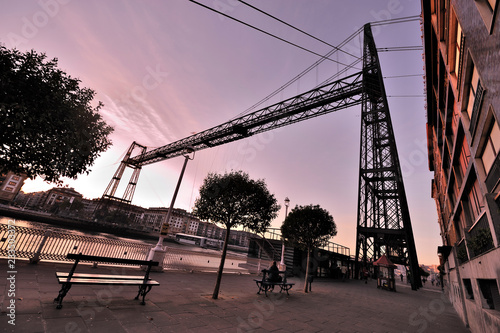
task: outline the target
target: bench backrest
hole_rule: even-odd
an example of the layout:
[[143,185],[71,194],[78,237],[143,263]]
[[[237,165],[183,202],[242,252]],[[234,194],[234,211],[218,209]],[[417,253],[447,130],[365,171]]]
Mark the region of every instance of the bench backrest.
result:
[[70,259],[82,261],[102,262],[109,263],[115,263],[133,265],[139,265],[156,266],[160,265],[158,261],[151,261],[131,259],[119,258],[106,257],[100,256],[95,256],[79,254],[68,253],[66,258]]
[[[282,281],[283,283],[287,283],[287,271],[280,271],[278,272],[282,277],[283,278]],[[262,281],[266,281],[266,275],[268,275],[270,271],[268,269],[264,269],[261,271],[263,274],[263,276]]]

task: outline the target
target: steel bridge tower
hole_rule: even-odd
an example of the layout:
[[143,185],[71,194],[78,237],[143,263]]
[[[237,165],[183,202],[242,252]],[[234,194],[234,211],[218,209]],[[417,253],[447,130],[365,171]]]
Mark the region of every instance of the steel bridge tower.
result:
[[[112,208],[121,210],[130,205],[137,185],[142,166],[131,163],[129,161],[134,150],[138,149],[140,150],[139,157],[146,153],[147,147],[139,144],[134,141],[125,154],[118,168],[112,178],[99,202],[94,212],[94,215],[103,208]],[[116,196],[116,192],[124,173],[127,168],[131,168],[133,171],[122,197]]]
[[416,289],[421,286],[419,269],[409,212],[390,114],[377,51],[370,26],[366,24],[364,28],[363,81],[363,94],[361,116],[360,160],[359,179],[356,250],[356,276],[358,276],[360,268],[367,266],[384,254],[395,263],[404,265],[410,268],[410,276],[412,280],[412,288]]
[[[369,266],[384,253],[395,263],[409,267],[413,290],[421,286],[418,263],[409,212],[396,145],[378,56],[370,25],[366,23],[364,32],[363,70],[267,107],[150,151],[146,151],[146,147],[133,143],[103,195],[103,200],[126,203],[131,202],[141,167],[145,165],[182,155],[188,145],[196,150],[206,149],[322,115],[361,104],[361,134],[356,246],[356,277],[362,267]],[[134,168],[134,172],[122,200],[115,196],[116,189],[126,167]],[[132,152],[136,146],[142,148],[140,155],[131,157]]]

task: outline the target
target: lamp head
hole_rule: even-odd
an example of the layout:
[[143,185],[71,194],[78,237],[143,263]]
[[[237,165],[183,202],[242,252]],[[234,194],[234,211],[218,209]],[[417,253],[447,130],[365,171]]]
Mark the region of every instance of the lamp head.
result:
[[[193,159],[194,159],[195,148],[192,146],[186,146],[184,149],[184,151],[183,156],[192,160]],[[190,154],[193,154],[191,158],[190,155]]]

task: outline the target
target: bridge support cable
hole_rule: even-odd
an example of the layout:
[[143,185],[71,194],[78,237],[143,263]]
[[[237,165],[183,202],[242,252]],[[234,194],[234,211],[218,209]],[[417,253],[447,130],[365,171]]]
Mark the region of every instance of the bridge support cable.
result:
[[364,26],[363,95],[361,118],[360,162],[356,246],[356,273],[357,277],[362,268],[370,268],[371,263],[384,254],[395,263],[409,267],[412,287],[417,290],[421,285],[418,263],[409,212],[390,114],[378,56],[370,25]]

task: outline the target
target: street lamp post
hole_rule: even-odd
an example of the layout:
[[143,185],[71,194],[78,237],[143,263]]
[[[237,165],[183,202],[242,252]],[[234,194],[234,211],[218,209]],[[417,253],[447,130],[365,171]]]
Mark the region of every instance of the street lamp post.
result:
[[167,236],[168,225],[173,209],[174,205],[180,186],[184,173],[188,160],[194,159],[195,151],[193,147],[189,146],[185,148],[185,152],[183,155],[185,159],[174,193],[171,202],[169,209],[167,213],[166,219],[161,228],[158,242],[155,247],[150,250],[147,260],[159,261],[159,266],[151,268],[157,271],[163,271],[163,262],[165,257],[166,251],[163,246],[164,236]]
[[[286,266],[284,261],[285,245],[284,239],[282,236],[282,246],[280,268],[282,271],[286,270]],[[285,218],[286,220],[288,208],[290,201],[288,197],[286,197],[284,201],[285,203]]]

